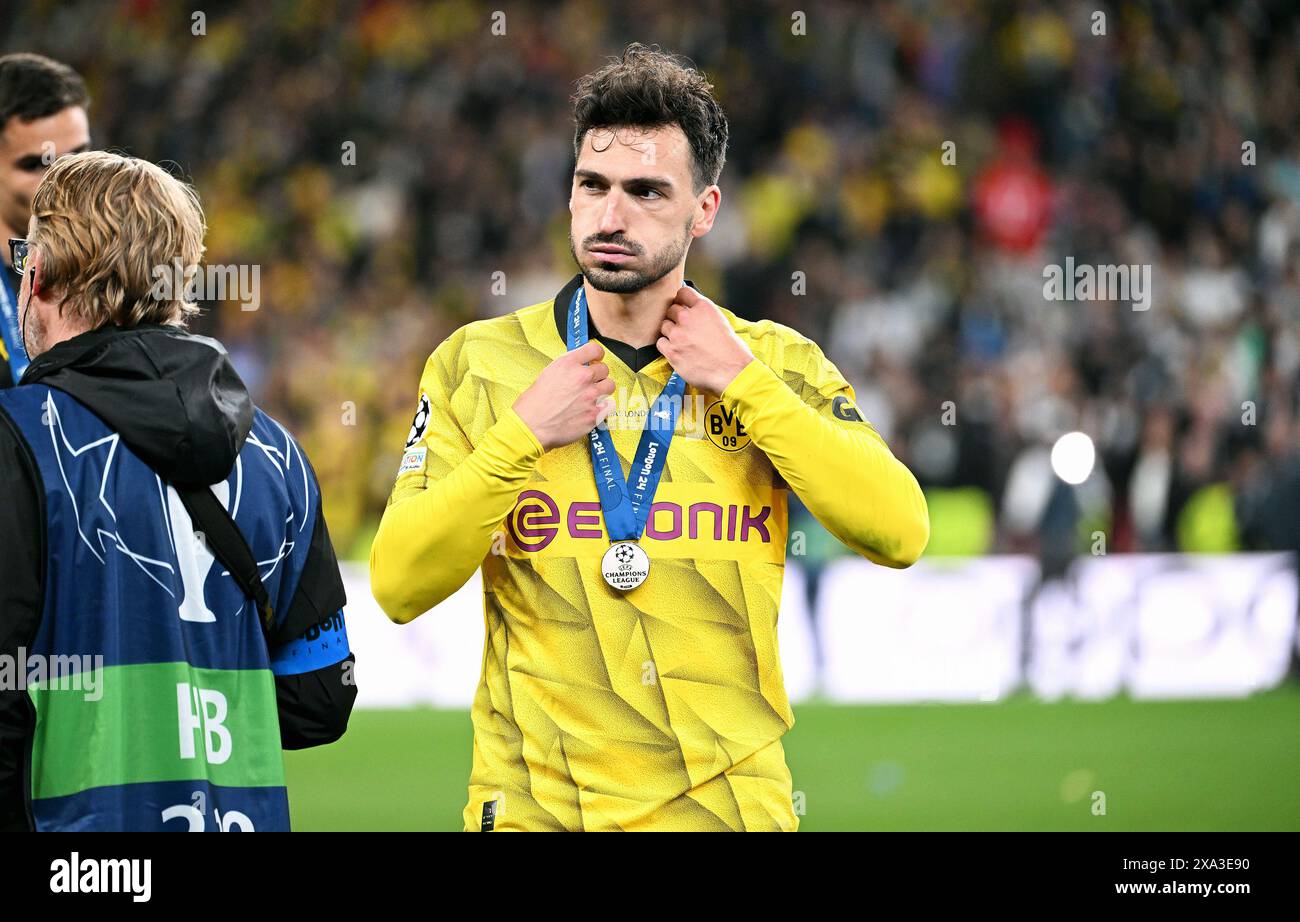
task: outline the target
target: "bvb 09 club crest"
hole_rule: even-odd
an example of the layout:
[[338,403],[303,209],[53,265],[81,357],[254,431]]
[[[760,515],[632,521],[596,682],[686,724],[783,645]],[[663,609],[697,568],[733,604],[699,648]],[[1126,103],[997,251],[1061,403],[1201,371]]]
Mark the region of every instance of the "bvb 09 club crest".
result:
[[706,436],[717,447],[730,452],[740,451],[750,445],[750,437],[741,423],[736,413],[728,409],[720,399],[711,404],[706,411],[704,420]]

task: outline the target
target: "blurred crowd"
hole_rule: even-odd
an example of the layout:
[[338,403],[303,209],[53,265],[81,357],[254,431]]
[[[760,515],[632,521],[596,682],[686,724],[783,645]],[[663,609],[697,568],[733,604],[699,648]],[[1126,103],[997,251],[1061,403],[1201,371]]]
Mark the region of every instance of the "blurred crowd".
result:
[[[196,185],[208,213],[208,263],[261,266],[260,308],[214,303],[196,328],[224,340],[259,402],[298,434],[316,465],[339,550],[363,558],[395,474],[425,357],[458,325],[549,298],[574,271],[567,248],[572,82],[636,39],[692,58],[711,79],[732,126],[719,223],[692,248],[687,277],[742,317],[777,319],[816,339],[855,386],[864,413],[928,488],[936,554],[1022,549],[1061,559],[1104,540],[1107,550],[1300,548],[1300,10],[1292,3],[820,2],[790,5],[685,2],[506,5],[395,0],[211,2],[202,11],[159,0],[37,2],[24,3],[0,22],[3,51],[38,51],[69,63],[87,78],[94,144],[169,163]],[[1150,266],[1154,289],[1146,311],[1120,300],[1056,301],[1044,297],[1044,266],[1075,264]],[[1051,472],[1052,443],[1073,429],[1093,437],[1098,466],[1080,487],[1067,487]]]

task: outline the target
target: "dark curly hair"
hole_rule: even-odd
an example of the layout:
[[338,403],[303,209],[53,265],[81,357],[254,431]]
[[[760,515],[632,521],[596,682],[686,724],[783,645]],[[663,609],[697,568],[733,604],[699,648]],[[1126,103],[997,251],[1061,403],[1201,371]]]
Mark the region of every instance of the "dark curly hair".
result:
[[648,129],[676,125],[684,132],[692,152],[692,171],[696,192],[717,182],[724,164],[729,131],[727,119],[712,94],[713,87],[702,73],[675,56],[637,42],[628,46],[621,57],[579,80],[573,100],[575,157],[579,156],[586,133],[592,129],[611,127],[634,126]]

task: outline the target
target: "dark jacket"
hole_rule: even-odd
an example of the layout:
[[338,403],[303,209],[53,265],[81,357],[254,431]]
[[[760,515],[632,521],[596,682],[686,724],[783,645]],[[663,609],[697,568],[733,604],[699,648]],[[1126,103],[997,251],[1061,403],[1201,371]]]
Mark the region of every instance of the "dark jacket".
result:
[[[228,477],[253,423],[253,403],[224,351],[205,340],[168,327],[145,326],[130,330],[108,327],[82,334],[51,348],[32,363],[20,384],[39,383],[69,394],[116,431],[136,455],[167,481],[179,485],[210,485]],[[0,409],[0,654],[16,658],[19,647],[30,647],[41,623],[46,573],[44,499],[32,454],[8,415]],[[335,741],[344,733],[357,690],[351,679],[353,656],[310,673],[275,676],[282,746],[297,749]],[[26,691],[0,689],[0,829],[32,829],[27,776],[35,715]],[[273,648],[296,639],[344,606],[345,596],[335,554],[321,513],[315,523],[309,555],[287,617],[267,643]]]

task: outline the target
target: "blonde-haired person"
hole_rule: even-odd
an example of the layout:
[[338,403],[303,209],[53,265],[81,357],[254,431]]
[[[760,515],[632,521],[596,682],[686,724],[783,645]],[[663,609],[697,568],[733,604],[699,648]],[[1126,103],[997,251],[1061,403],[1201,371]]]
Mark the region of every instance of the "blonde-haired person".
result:
[[[109,324],[127,328],[145,324],[183,325],[199,308],[184,299],[184,284],[172,284],[174,260],[192,271],[198,268],[204,253],[205,221],[195,190],[151,162],[97,150],[57,160],[33,198],[27,244],[38,249],[42,282],[58,294],[62,308],[57,321],[75,333]],[[28,344],[30,356],[37,356],[47,348],[38,340]],[[37,315],[28,322],[43,323],[45,318]]]
[[[26,240],[10,240],[11,258],[22,274],[18,311],[31,364],[18,385],[0,396],[0,606],[0,654],[44,668],[44,679],[0,695],[0,828],[49,830],[288,829],[289,817],[280,749],[329,743],[343,734],[356,692],[343,618],[344,592],[311,464],[285,429],[255,407],[220,343],[185,331],[196,306],[185,300],[184,284],[157,284],[176,265],[193,272],[203,253],[204,217],[194,190],[151,163],[110,153],[88,152],[61,158],[49,169],[34,196]],[[76,676],[55,682],[50,664],[77,664]]]

